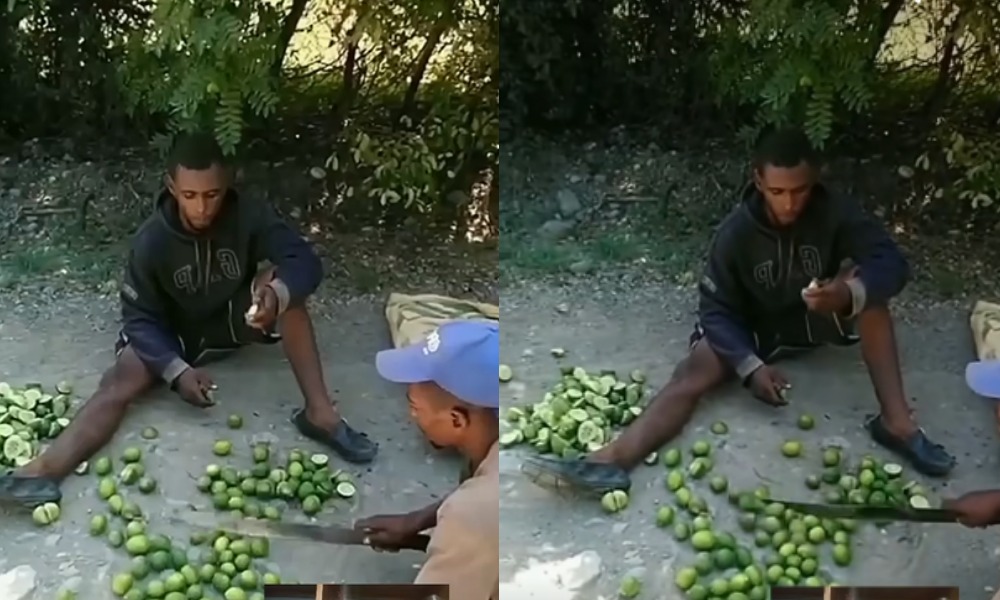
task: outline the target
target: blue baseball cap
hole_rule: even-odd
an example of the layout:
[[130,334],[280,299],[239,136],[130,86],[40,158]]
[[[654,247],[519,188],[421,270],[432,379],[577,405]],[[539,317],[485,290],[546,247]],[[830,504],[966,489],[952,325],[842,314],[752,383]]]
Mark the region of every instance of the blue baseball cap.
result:
[[976,394],[987,398],[1000,399],[1000,360],[990,360],[988,361],[976,361],[968,364],[965,373],[967,385]]
[[498,410],[499,404],[499,324],[495,322],[462,320],[444,323],[422,341],[402,348],[379,351],[376,356],[376,367],[380,375],[388,381],[404,384],[421,383],[434,383],[464,402],[476,406]]

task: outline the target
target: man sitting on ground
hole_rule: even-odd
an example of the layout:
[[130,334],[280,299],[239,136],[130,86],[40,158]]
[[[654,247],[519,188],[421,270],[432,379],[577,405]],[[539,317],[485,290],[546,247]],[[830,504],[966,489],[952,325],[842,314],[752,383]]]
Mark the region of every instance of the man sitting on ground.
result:
[[[853,345],[858,339],[881,411],[865,421],[873,440],[907,459],[922,473],[936,477],[948,474],[956,461],[942,447],[930,441],[914,420],[904,392],[889,301],[901,291],[910,275],[907,261],[885,229],[850,201],[817,182],[821,160],[804,134],[793,130],[776,130],[760,140],[753,159],[753,181],[743,191],[741,204],[721,223],[710,247],[707,268],[699,287],[699,321],[690,340],[690,351],[644,413],[613,442],[581,460],[561,460],[543,457],[529,458],[522,470],[540,484],[571,487],[597,493],[630,487],[629,472],[651,453],[677,436],[691,418],[701,397],[734,376],[759,399],[774,406],[784,405],[788,380],[771,364],[787,353],[828,345]],[[848,259],[854,268],[841,268]]]
[[[121,290],[123,325],[116,344],[116,363],[102,375],[98,388],[64,431],[42,455],[12,474],[0,477],[0,499],[30,505],[61,499],[59,482],[111,440],[133,400],[162,381],[188,403],[200,408],[212,406],[212,379],[201,367],[248,344],[281,342],[305,400],[305,408],[294,413],[292,420],[304,435],[327,445],[348,461],[363,463],[373,460],[378,447],[363,434],[352,429],[339,415],[326,388],[311,320],[304,303],[322,281],[322,264],[309,245],[267,205],[239,195],[230,187],[231,171],[215,139],[207,135],[184,135],[175,143],[169,163],[165,190],[159,197],[154,214],[135,232]],[[258,274],[258,265],[266,260],[272,265]]]
[[443,325],[422,343],[378,353],[376,364],[381,377],[396,383],[408,384],[408,396],[411,416],[433,447],[456,449],[469,463],[460,486],[443,500],[414,512],[398,515],[379,515],[359,521],[356,526],[366,531],[375,550],[399,551],[402,541],[433,527],[426,561],[417,577],[416,584],[449,584],[451,598],[455,600],[499,600],[499,483],[498,424],[499,384],[496,373],[499,368],[499,326],[495,322],[455,321]]

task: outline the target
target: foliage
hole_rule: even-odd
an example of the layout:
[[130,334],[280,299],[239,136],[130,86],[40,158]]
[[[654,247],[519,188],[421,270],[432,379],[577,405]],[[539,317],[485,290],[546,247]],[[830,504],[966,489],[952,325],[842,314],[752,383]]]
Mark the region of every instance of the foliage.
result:
[[233,152],[241,141],[245,125],[244,108],[248,106],[255,115],[266,118],[273,113],[278,102],[271,67],[275,59],[276,39],[281,17],[272,5],[263,3],[240,3],[221,0],[160,0],[147,29],[133,31],[128,40],[127,60],[121,71],[123,88],[127,94],[130,117],[139,109],[150,115],[166,114],[168,134],[183,130],[212,130],[226,151]]

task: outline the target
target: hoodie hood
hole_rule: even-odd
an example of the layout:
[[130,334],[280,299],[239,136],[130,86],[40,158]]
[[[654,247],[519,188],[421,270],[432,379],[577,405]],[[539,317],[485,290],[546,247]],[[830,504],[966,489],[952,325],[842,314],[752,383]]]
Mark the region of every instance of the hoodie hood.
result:
[[167,189],[162,189],[156,200],[155,212],[156,216],[171,234],[185,240],[192,241],[211,236],[226,227],[226,223],[234,216],[236,204],[238,200],[236,192],[231,189],[227,190],[221,209],[209,229],[201,234],[196,234],[188,231],[184,226],[180,218],[178,204],[175,198]]
[[779,235],[784,231],[796,232],[804,228],[814,227],[810,223],[815,220],[816,215],[823,212],[823,205],[828,203],[828,191],[822,184],[818,183],[813,188],[811,198],[795,223],[786,230],[775,227],[768,216],[764,197],[751,180],[744,187],[740,193],[740,209],[744,216],[749,219],[762,231],[773,236]]

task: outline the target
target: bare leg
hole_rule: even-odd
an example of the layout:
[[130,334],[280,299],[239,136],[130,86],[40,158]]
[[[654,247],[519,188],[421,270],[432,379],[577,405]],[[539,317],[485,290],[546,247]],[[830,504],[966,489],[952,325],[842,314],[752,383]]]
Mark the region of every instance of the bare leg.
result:
[[126,346],[112,367],[103,374],[97,390],[86,402],[64,431],[58,436],[44,453],[17,471],[18,475],[30,477],[44,477],[59,481],[70,475],[78,465],[91,457],[110,441],[119,427],[132,401],[154,384],[154,378],[132,349]]
[[917,432],[917,426],[905,395],[893,323],[889,310],[884,306],[875,306],[862,311],[857,320],[862,355],[870,376],[880,408],[883,422],[887,430],[896,437],[907,438]]
[[591,462],[611,463],[631,472],[644,458],[680,434],[693,415],[698,402],[707,392],[721,384],[729,377],[731,372],[710,347],[705,339],[697,342],[688,356],[677,365],[668,383],[659,391],[645,411],[613,442],[588,457]]
[[304,398],[306,415],[309,421],[316,426],[327,431],[332,431],[341,419],[326,387],[314,331],[309,314],[304,306],[292,306],[281,316],[280,327],[283,348]]

